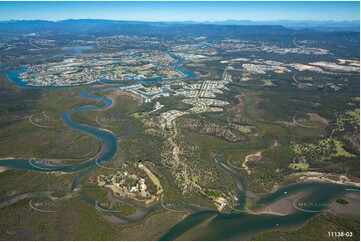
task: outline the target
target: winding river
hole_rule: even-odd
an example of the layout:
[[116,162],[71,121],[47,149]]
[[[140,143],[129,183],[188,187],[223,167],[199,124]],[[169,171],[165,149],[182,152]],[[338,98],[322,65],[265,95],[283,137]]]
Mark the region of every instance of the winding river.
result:
[[[240,205],[232,208],[234,213],[224,214],[212,209],[204,208],[191,204],[184,206],[191,214],[173,227],[159,239],[164,240],[248,240],[258,233],[268,230],[274,229],[289,228],[303,224],[316,215],[327,209],[327,207],[319,208],[315,211],[303,211],[299,209],[289,215],[267,214],[253,214],[244,210],[243,204],[246,200],[246,186],[239,172],[218,160],[223,152],[211,153],[211,159],[221,168],[233,176],[236,182],[236,190]],[[124,139],[131,132],[132,126],[130,123],[128,129],[119,139],[111,132],[105,129],[77,123],[70,118],[72,114],[88,110],[100,110],[110,107],[113,101],[109,98],[93,95],[95,91],[117,88],[117,86],[102,88],[96,88],[80,92],[80,96],[93,100],[99,100],[103,102],[102,106],[87,105],[76,108],[63,114],[61,120],[69,127],[95,137],[101,142],[101,151],[96,156],[81,164],[70,165],[44,166],[35,165],[33,161],[28,159],[0,159],[0,166],[5,167],[43,172],[71,172],[80,171],[80,173],[73,181],[69,195],[79,186],[81,180],[100,167],[96,164],[96,160],[110,161],[118,151],[118,141]],[[301,193],[305,194],[299,199],[303,202],[310,202],[320,204],[326,204],[336,197],[351,191],[360,192],[358,187],[327,183],[308,182],[295,184],[281,188],[275,192],[262,196],[255,204],[267,205],[280,200],[291,194]],[[163,209],[160,203],[147,207],[132,203],[136,210],[136,214],[125,216],[118,213],[111,213],[117,220],[119,224],[125,224],[137,222],[152,212]],[[48,197],[48,191],[31,191],[13,195],[0,201],[0,206],[5,205],[12,201],[30,196],[35,197]],[[8,73],[9,79],[22,87],[26,87],[17,76],[24,70]],[[81,199],[94,206],[97,202],[82,193],[76,193]],[[177,68],[189,77],[193,79],[196,75],[181,67]],[[178,66],[185,60],[180,58],[174,65]]]

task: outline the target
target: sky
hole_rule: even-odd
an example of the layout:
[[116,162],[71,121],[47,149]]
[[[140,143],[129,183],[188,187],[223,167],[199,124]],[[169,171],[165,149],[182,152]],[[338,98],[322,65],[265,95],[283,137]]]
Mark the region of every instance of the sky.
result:
[[332,20],[339,21],[360,19],[360,4],[358,1],[350,2],[337,2],[333,1],[329,2],[293,2],[289,1],[277,2],[272,2],[269,1],[265,2],[0,2],[0,20],[33,20],[37,19],[46,20],[83,19],[100,19],[123,20],[154,21],[213,21],[236,20],[251,20],[256,21],[279,20]]

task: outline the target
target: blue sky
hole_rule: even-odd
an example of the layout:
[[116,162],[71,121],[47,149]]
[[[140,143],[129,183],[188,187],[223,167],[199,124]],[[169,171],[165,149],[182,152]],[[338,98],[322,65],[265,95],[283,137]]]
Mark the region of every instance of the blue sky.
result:
[[148,21],[181,21],[188,20],[199,21],[246,20],[254,20],[254,21],[267,20],[360,20],[360,7],[359,2],[293,2],[289,1],[287,2],[0,2],[0,20],[32,20],[36,19],[49,20],[80,19],[90,18],[91,19],[131,20]]

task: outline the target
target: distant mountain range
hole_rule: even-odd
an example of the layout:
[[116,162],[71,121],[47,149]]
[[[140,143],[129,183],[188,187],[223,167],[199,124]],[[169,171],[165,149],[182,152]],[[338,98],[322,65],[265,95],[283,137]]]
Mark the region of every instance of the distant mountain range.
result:
[[238,34],[261,34],[271,30],[281,34],[286,33],[288,34],[298,30],[304,30],[312,32],[317,31],[339,31],[360,32],[360,21],[291,21],[287,20],[273,21],[226,20],[226,21],[203,22],[187,21],[164,21],[156,22],[130,21],[91,19],[80,19],[78,20],[70,19],[59,21],[33,20],[22,20],[0,21],[0,32],[7,33],[16,31],[20,33],[39,32],[65,32],[72,33],[79,32],[96,33],[105,32],[109,33],[114,32],[121,32],[125,34],[137,34],[141,33],[148,34],[170,33],[175,34],[189,33],[198,34],[213,34],[230,33],[234,32]]
[[336,31],[342,30],[343,31],[347,30],[352,31],[360,31],[360,20],[346,21],[331,21],[333,20],[326,21],[322,21],[304,20],[300,21],[292,20],[265,21],[261,21],[239,20],[227,20],[225,21],[215,21],[195,22],[189,21],[185,23],[197,23],[223,25],[280,25],[288,28],[299,29],[307,29]]
[[304,28],[319,30],[317,29],[328,30],[345,30],[360,31],[360,20],[344,21],[337,21],[329,20],[325,21],[305,20],[288,20],[266,21],[237,20],[213,21],[205,21],[201,22],[193,21],[160,21],[154,22],[138,21],[116,20],[90,19],[77,19],[79,20],[71,19],[66,20],[57,21],[37,20],[20,20],[0,21],[0,23],[28,22],[40,21],[47,22],[56,22],[81,21],[90,21],[103,22],[111,23],[109,22],[126,23],[150,23],[154,24],[158,23],[171,24],[201,24],[224,25],[279,25],[290,28],[299,29],[306,29]]

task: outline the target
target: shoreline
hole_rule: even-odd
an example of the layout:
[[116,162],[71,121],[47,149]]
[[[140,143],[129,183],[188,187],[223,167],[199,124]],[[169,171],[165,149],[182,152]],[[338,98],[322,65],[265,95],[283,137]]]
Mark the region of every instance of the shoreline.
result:
[[1,166],[0,167],[0,173],[4,172],[11,169],[12,168]]
[[[338,174],[326,173],[316,172],[308,171],[310,172],[305,172],[293,173],[285,177],[292,177],[301,176],[294,182],[292,182],[288,184],[283,184],[275,185],[270,192],[266,192],[268,193],[272,193],[287,186],[295,184],[311,182],[328,183],[338,184],[343,185],[348,185],[355,186],[360,188],[360,182],[358,181],[359,182],[352,181],[352,179],[343,175]],[[337,177],[340,179],[336,181],[330,178],[329,176]],[[344,181],[341,180],[344,179]]]
[[275,215],[286,216],[294,213],[298,210],[294,207],[293,202],[294,201],[302,197],[308,196],[307,195],[308,191],[302,191],[295,194],[292,194],[285,197],[277,200],[261,208],[255,209],[252,210],[252,206],[248,208],[246,208],[246,212],[247,214],[256,215],[263,215],[270,214]]

